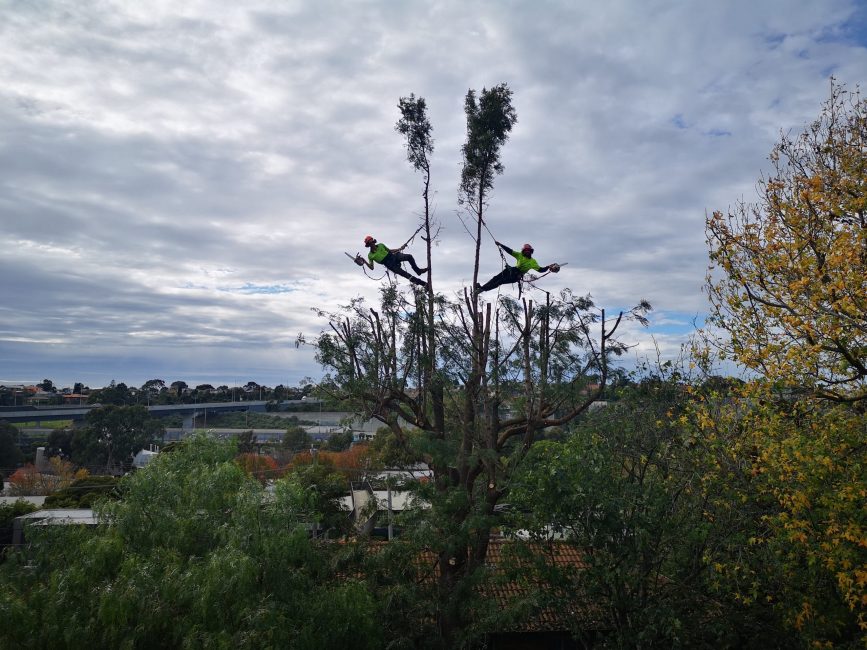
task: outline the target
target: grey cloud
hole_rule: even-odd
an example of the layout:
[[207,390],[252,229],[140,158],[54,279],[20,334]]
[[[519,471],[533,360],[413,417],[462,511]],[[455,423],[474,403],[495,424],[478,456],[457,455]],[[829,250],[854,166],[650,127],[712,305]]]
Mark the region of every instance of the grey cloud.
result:
[[[421,180],[408,166],[395,126],[398,98],[413,92],[427,98],[434,131],[433,190],[442,239],[435,250],[436,286],[450,295],[469,279],[472,241],[456,216],[464,92],[505,81],[514,89],[519,121],[504,150],[505,174],[494,182],[488,225],[500,240],[516,245],[532,240],[542,261],[569,261],[562,274],[544,279],[545,287],[591,291],[601,304],[627,305],[644,296],[663,312],[698,313],[706,307],[700,289],[706,264],[703,214],[754,194],[754,184],[780,129],[798,128],[815,114],[828,89],[823,72],[835,66],[845,83],[857,84],[867,66],[864,44],[841,36],[855,13],[854,3],[736,2],[697,10],[670,2],[623,2],[591,7],[570,3],[336,3],[212,3],[206,13],[187,7],[59,2],[21,4],[0,8],[0,219],[0,243],[7,249],[0,270],[16,282],[1,287],[0,365],[63,372],[100,367],[121,381],[124,373],[160,374],[159,368],[229,378],[237,367],[274,377],[316,374],[312,356],[291,346],[295,333],[319,329],[308,308],[342,305],[353,295],[375,296],[377,285],[341,254],[358,252],[368,232],[395,246],[404,242],[419,221]],[[485,232],[482,274],[499,271],[500,259]],[[68,342],[42,348],[22,341],[32,337]],[[423,243],[416,239],[409,250],[423,257]],[[670,121],[681,114],[683,129]]]

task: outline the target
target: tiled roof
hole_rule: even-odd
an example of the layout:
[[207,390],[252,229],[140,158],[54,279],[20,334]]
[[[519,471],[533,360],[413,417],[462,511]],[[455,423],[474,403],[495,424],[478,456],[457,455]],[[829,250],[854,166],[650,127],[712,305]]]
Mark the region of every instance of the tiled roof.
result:
[[543,571],[558,570],[568,575],[576,576],[587,567],[585,554],[574,545],[560,541],[545,543],[522,543],[502,539],[490,541],[486,562],[493,572],[493,577],[482,586],[481,593],[485,596],[495,599],[499,608],[504,609],[515,606],[523,601],[529,606],[528,617],[504,632],[541,632],[564,631],[578,628],[586,630],[603,628],[600,608],[579,587],[568,591],[560,587],[553,587],[542,575]]
[[[580,574],[587,566],[585,555],[580,549],[566,542],[530,543],[505,539],[490,539],[485,565],[490,569],[490,576],[477,589],[482,598],[494,599],[497,610],[522,609],[524,613],[519,622],[494,631],[499,632],[559,632],[580,629],[585,631],[605,629],[603,608],[580,589]],[[438,557],[431,551],[424,551],[418,555],[413,563],[423,582],[431,584],[439,577]],[[554,586],[544,578],[544,573],[553,571],[569,576],[572,589]],[[386,543],[377,543],[377,547],[384,548]]]

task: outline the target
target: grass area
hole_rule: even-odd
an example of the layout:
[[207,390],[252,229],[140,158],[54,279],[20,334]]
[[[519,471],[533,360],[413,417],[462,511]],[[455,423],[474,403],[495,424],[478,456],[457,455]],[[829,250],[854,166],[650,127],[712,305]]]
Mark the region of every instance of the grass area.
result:
[[45,420],[41,421],[37,421],[18,423],[13,424],[20,429],[34,428],[55,429],[64,429],[72,427],[73,421],[71,420]]

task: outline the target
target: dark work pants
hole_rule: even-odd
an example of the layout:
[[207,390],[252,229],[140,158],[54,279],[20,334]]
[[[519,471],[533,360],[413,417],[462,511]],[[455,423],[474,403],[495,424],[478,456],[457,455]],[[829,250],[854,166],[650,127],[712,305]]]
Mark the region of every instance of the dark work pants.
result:
[[408,262],[416,274],[420,275],[423,271],[416,263],[411,254],[390,252],[385,258],[382,263],[388,270],[395,274],[403,277],[409,280],[413,283],[422,286],[426,286],[425,282],[411,275],[402,269],[400,265],[403,262]]
[[517,267],[507,266],[506,268],[483,285],[481,286],[480,291],[483,292],[491,290],[504,284],[508,284],[518,282],[521,278],[523,274]]

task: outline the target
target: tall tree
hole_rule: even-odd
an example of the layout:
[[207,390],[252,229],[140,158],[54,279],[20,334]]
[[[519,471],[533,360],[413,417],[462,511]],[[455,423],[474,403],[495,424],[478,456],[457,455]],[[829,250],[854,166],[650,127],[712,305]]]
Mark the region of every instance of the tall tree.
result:
[[23,460],[23,455],[18,445],[18,439],[19,433],[17,428],[13,425],[0,419],[0,480],[4,476],[11,475]]
[[135,454],[152,442],[161,441],[164,434],[164,426],[159,420],[150,416],[146,408],[140,406],[107,406],[90,411],[86,417],[84,427],[75,431],[73,442],[73,459],[82,465],[103,467],[114,472],[119,471],[123,464],[129,463]]
[[108,386],[90,393],[88,397],[88,403],[99,403],[105,405],[115,405],[120,406],[130,404],[134,401],[133,395],[125,383],[116,383],[113,379]]
[[[404,136],[407,159],[415,170],[422,173],[423,183],[423,214],[424,240],[426,244],[428,279],[426,290],[427,299],[417,314],[419,324],[427,334],[418,338],[419,374],[417,381],[420,387],[430,387],[430,391],[434,394],[433,404],[442,404],[442,379],[436,375],[436,340],[434,323],[435,311],[434,302],[432,246],[437,233],[432,231],[432,218],[430,202],[431,167],[430,157],[434,150],[432,134],[433,128],[428,117],[426,101],[421,97],[416,98],[413,93],[409,97],[400,98],[398,106],[401,116],[394,128]],[[442,429],[442,412],[440,409],[435,416],[435,428]]]
[[772,602],[784,621],[815,647],[867,643],[867,511],[864,507],[867,479],[864,469],[867,416],[867,118],[867,100],[832,81],[831,94],[817,118],[794,138],[784,134],[772,153],[773,175],[760,181],[757,205],[740,204],[732,215],[715,212],[706,224],[712,265],[706,285],[713,307],[711,320],[729,338],[720,340],[723,350],[755,373],[756,378],[745,386],[743,399],[730,409],[703,418],[707,435],[719,438],[719,429],[735,430],[725,464],[716,464],[718,493],[733,492],[753,518],[749,544],[721,554],[715,561],[726,588],[748,602],[759,598]]
[[507,84],[503,83],[488,89],[483,88],[477,99],[475,90],[469,89],[465,98],[466,138],[462,151],[464,160],[459,191],[459,202],[467,207],[476,220],[476,241],[473,277],[473,287],[477,282],[484,216],[495,176],[503,173],[504,169],[500,156],[500,152],[517,120],[517,114],[512,104],[512,93]]
[[742,364],[770,379],[810,390],[833,400],[858,401],[867,399],[867,240],[867,100],[833,82],[831,94],[817,119],[794,139],[785,133],[771,153],[772,175],[759,181],[760,196],[756,205],[739,204],[732,213],[714,212],[706,224],[711,263],[707,288],[713,307],[711,322],[730,335],[729,352]]
[[[545,541],[559,536],[580,549],[587,565],[578,572],[567,566],[552,581],[559,589],[594,603],[606,629],[611,630],[606,647],[728,647],[779,648],[793,639],[760,617],[735,616],[739,607],[727,603],[709,584],[705,555],[724,543],[731,545],[743,541],[732,534],[731,511],[713,509],[705,492],[708,449],[697,432],[693,416],[694,405],[710,398],[711,392],[669,364],[658,368],[635,385],[622,388],[606,407],[593,410],[575,424],[562,442],[545,441],[534,447],[523,471],[518,475],[510,505],[514,507],[514,526],[529,532],[532,540]],[[580,636],[582,621],[576,619],[574,632]]]
[[161,379],[152,379],[145,382],[141,387],[141,391],[147,394],[156,395],[160,393],[165,387],[165,381]]
[[[418,445],[410,452],[429,463],[435,479],[419,488],[431,506],[423,526],[406,528],[403,539],[437,556],[436,618],[442,643],[450,648],[468,627],[474,583],[484,571],[491,530],[497,523],[496,507],[509,492],[511,478],[543,429],[568,423],[597,399],[607,382],[610,358],[627,348],[613,337],[624,317],[642,320],[650,305],[644,302],[628,313],[609,320],[587,297],[577,297],[567,291],[558,297],[548,295],[541,300],[505,301],[496,311],[489,303],[484,309],[465,293],[463,302],[452,303],[428,290],[429,304],[423,318],[416,300],[409,300],[393,286],[385,286],[379,308],[369,308],[359,298],[339,313],[318,312],[330,322],[317,341],[318,359],[330,372],[322,387],[360,413],[380,420],[403,446]],[[467,139],[461,186],[464,199],[478,220],[474,280],[478,273],[478,248],[487,200],[495,175],[503,171],[499,151],[516,119],[509,88],[504,84],[482,92],[478,102],[473,90],[466,95]],[[420,116],[418,102],[405,104],[407,115]]]

